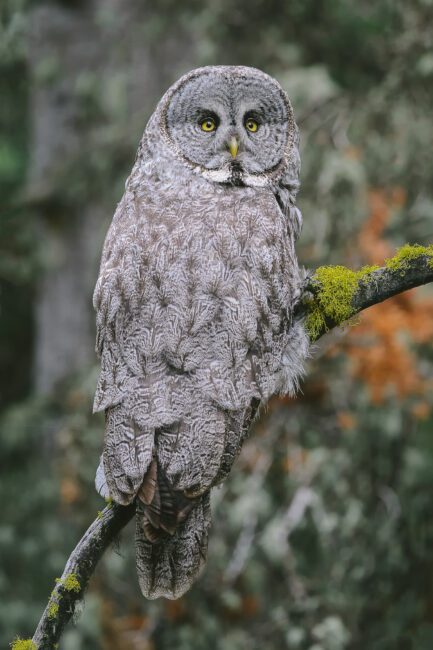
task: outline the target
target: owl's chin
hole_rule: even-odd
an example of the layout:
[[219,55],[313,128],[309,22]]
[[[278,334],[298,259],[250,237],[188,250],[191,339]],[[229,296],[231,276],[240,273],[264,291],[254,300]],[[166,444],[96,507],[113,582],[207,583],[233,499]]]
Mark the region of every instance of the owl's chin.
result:
[[240,186],[245,186],[244,177],[244,171],[240,165],[225,165],[224,167],[217,169],[211,169],[203,168],[200,170],[203,177],[210,181],[225,185]]
[[235,159],[222,155],[216,156],[205,166],[197,164],[196,171],[202,175],[206,180],[228,186],[240,187],[244,186],[251,187],[264,187],[272,185],[272,179],[278,171],[283,161],[281,159],[272,167],[268,169],[263,169],[259,162],[255,160],[246,152],[242,152]]
[[269,184],[266,174],[260,173],[251,173],[245,170],[241,163],[235,161],[229,163],[218,169],[200,168],[200,173],[206,180],[217,183],[237,187],[247,186],[254,187],[263,187]]

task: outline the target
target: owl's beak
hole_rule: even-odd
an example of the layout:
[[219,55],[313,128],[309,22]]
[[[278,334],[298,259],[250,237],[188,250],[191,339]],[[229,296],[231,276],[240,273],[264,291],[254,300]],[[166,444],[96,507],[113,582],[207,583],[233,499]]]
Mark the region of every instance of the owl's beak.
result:
[[238,152],[239,146],[239,142],[235,136],[232,136],[229,141],[228,143],[228,147],[232,157],[236,158]]

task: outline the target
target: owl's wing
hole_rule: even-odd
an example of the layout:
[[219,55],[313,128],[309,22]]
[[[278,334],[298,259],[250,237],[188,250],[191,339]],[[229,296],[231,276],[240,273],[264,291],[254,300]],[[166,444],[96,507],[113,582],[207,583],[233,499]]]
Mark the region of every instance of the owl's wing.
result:
[[208,492],[195,500],[192,507],[186,516],[180,522],[173,534],[158,539],[151,542],[143,528],[148,516],[145,508],[141,502],[137,501],[136,538],[136,560],[138,577],[141,590],[144,596],[151,599],[162,597],[173,599],[179,598],[187,591],[200,572],[206,562],[207,554],[208,533],[211,522],[210,496]]
[[274,191],[276,199],[283,213],[287,218],[295,240],[299,237],[302,227],[302,216],[301,212],[295,203],[300,184],[299,178],[300,174],[299,135],[298,129],[296,131],[293,145],[287,158],[285,172],[280,178]]
[[[144,327],[151,324],[152,316],[147,309],[142,310],[145,288],[142,284],[142,277],[150,283],[157,281],[142,258],[129,259],[131,245],[136,239],[127,200],[120,204],[105,244],[100,273],[94,296],[94,303],[97,314],[97,351],[101,360],[101,371],[95,398],[94,411],[106,410],[105,450],[96,477],[96,488],[105,497],[110,496],[123,505],[137,497],[136,542],[136,564],[141,590],[147,598],[165,597],[177,598],[188,589],[204,565],[207,553],[207,540],[210,523],[209,486],[217,473],[225,441],[223,416],[218,409],[201,411],[189,420],[182,416],[186,405],[197,410],[200,397],[193,399],[188,387],[181,385],[184,378],[156,354],[162,336],[157,327]],[[199,486],[201,494],[189,497],[184,494],[184,487]],[[123,219],[122,228],[117,225]]]
[[276,199],[283,213],[287,218],[295,240],[299,238],[302,228],[302,214],[299,208],[295,205],[295,201],[291,189],[290,178],[288,183],[285,183],[282,179],[275,193]]
[[96,349],[101,361],[101,370],[94,401],[94,412],[105,410],[106,420],[104,451],[96,482],[98,491],[105,497],[108,489],[111,497],[119,503],[126,505],[132,501],[141,485],[152,458],[154,443],[154,429],[141,427],[131,416],[128,400],[135,390],[140,379],[140,372],[132,347],[127,345],[135,311],[134,296],[139,288],[136,275],[141,267],[134,258],[136,217],[134,203],[130,194],[126,193],[118,207],[104,245],[100,273],[94,294],[94,305],[97,315],[97,330]]
[[[178,252],[187,233],[180,233],[181,241],[174,244],[171,251],[163,231],[163,218],[170,214],[170,206],[166,204],[163,215],[153,206],[140,204],[138,209],[133,194],[127,191],[118,207],[105,243],[100,274],[94,294],[94,304],[97,314],[97,350],[101,360],[101,372],[95,396],[94,411],[106,410],[105,444],[102,463],[106,482],[112,497],[119,503],[127,504],[138,494],[147,508],[149,516],[149,537],[155,536],[160,528],[173,532],[184,509],[182,492],[196,497],[209,489],[218,473],[225,446],[226,424],[223,410],[201,396],[193,372],[178,370],[186,357],[192,364],[197,344],[190,329],[213,319],[207,309],[188,311],[188,284],[185,277],[185,264]],[[179,224],[178,205],[172,205],[172,219]],[[157,460],[156,475],[149,471],[153,457]]]

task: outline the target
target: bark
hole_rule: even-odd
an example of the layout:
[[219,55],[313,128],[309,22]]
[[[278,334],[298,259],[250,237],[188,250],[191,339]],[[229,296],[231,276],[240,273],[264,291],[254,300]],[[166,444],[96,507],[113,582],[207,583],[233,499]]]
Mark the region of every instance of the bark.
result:
[[429,255],[421,255],[413,259],[408,259],[397,268],[382,267],[372,273],[368,282],[361,282],[352,300],[352,304],[355,314],[375,304],[377,304],[395,295],[412,288],[433,282],[433,256]]
[[39,650],[53,650],[73,614],[77,601],[82,598],[88,582],[105,550],[113,541],[122,529],[132,518],[135,512],[135,503],[125,508],[112,503],[102,511],[88,529],[72,553],[61,577],[57,582],[33,637],[33,641]]
[[[82,599],[89,580],[100,558],[116,536],[134,515],[135,508],[133,504],[127,507],[115,505],[106,508],[91,525],[70,556],[62,576],[63,582],[72,574],[77,577],[80,589],[67,591],[61,581],[59,582],[43,614],[34,636],[33,640],[38,650],[51,650],[59,640],[64,628],[72,616],[77,602]],[[416,258],[406,260],[397,268],[382,267],[371,274],[368,281],[360,281],[352,300],[353,313],[355,314],[390,297],[412,288],[433,282],[433,255],[420,255]],[[306,289],[309,294],[316,294],[321,289],[313,277]],[[307,315],[306,307],[301,307],[297,317],[303,317]],[[328,330],[336,326],[335,322],[328,321],[327,326]],[[58,605],[55,616],[53,616],[52,602]],[[325,327],[319,336],[327,331]]]

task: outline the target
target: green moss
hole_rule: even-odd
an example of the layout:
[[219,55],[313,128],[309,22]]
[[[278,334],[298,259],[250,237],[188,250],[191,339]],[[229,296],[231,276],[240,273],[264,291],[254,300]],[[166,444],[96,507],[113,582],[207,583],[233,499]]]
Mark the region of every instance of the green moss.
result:
[[380,265],[367,265],[363,267],[358,271],[356,273],[358,277],[358,281],[360,281],[368,279],[369,274],[370,274],[379,269],[380,269]]
[[319,289],[313,298],[308,303],[309,312],[306,319],[306,325],[311,341],[316,340],[322,331],[328,329],[327,320],[339,325],[353,315],[352,300],[360,281],[367,280],[369,275],[380,267],[376,266],[365,266],[357,272],[342,266],[324,266],[317,269],[313,278]]
[[57,584],[61,584],[66,591],[73,591],[77,593],[81,590],[81,586],[76,574],[75,573],[71,573],[66,575],[64,579],[56,579]]
[[[353,314],[352,300],[358,286],[359,282],[368,280],[368,275],[381,267],[375,266],[366,266],[356,272],[342,266],[324,266],[317,269],[312,281],[319,287],[317,293],[308,302],[308,314],[306,320],[307,330],[312,341],[317,339],[320,333],[328,329],[327,322],[331,322],[338,325],[349,319]],[[393,257],[385,261],[385,267],[403,273],[408,268],[410,261],[426,255],[429,259],[429,264],[433,269],[433,245],[426,246],[406,244],[398,250]]]
[[102,519],[103,517],[103,513],[102,511],[98,511],[97,513],[97,517],[98,519]]
[[429,265],[433,268],[433,245],[427,246],[423,246],[416,244],[413,245],[407,244],[397,250],[396,254],[392,258],[385,260],[385,266],[390,269],[398,271],[400,269],[403,273],[405,269],[407,269],[410,261],[416,259],[421,256],[426,256],[430,258]]
[[59,603],[54,601],[49,604],[48,611],[48,617],[49,619],[53,619],[57,617],[59,609]]
[[18,637],[10,644],[12,649],[13,650],[37,650],[37,647],[35,643],[30,639],[22,639]]

